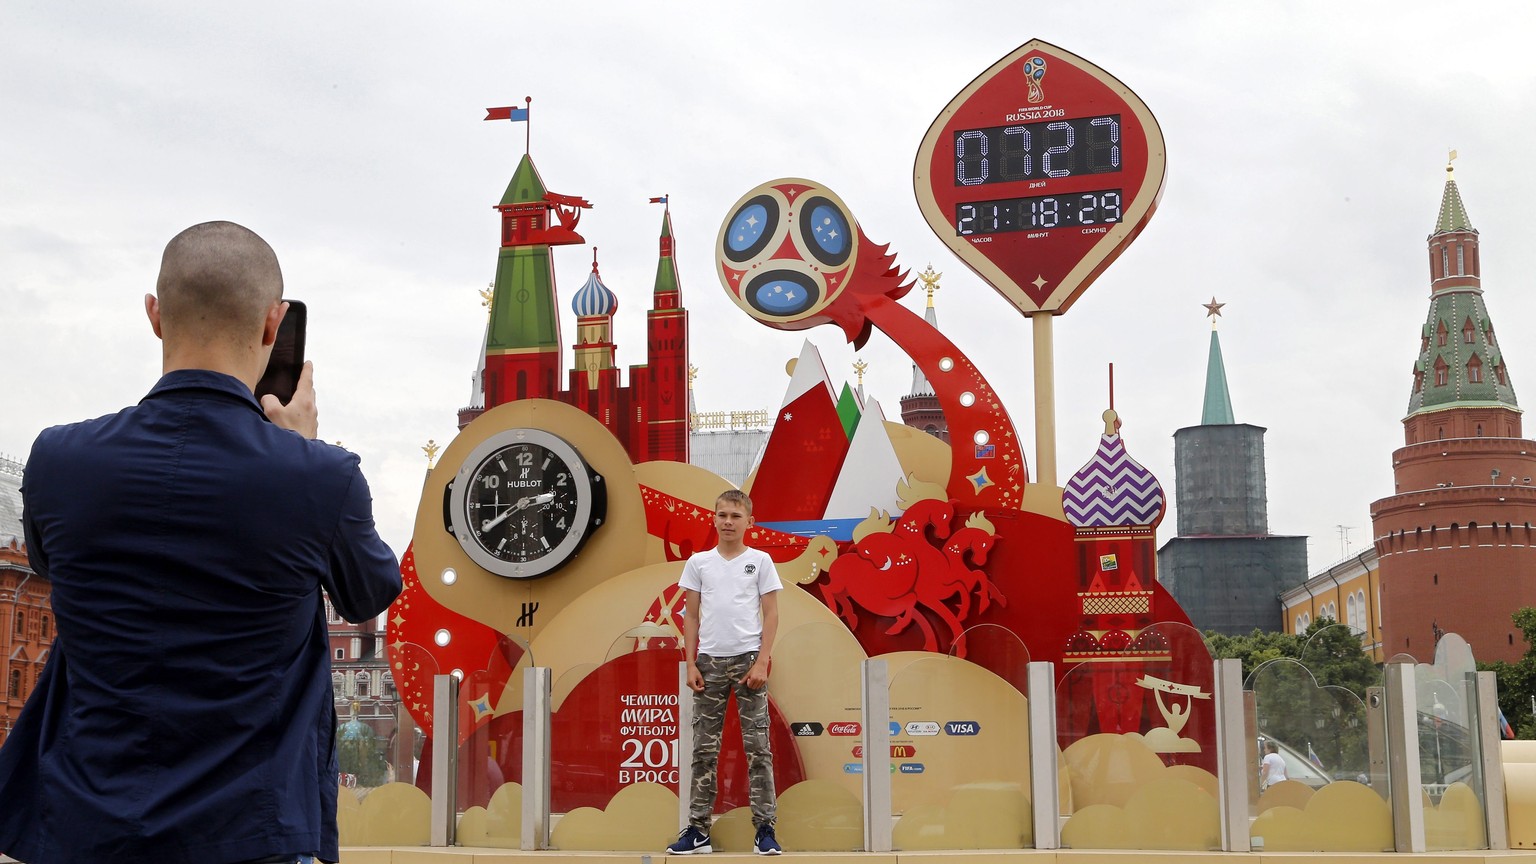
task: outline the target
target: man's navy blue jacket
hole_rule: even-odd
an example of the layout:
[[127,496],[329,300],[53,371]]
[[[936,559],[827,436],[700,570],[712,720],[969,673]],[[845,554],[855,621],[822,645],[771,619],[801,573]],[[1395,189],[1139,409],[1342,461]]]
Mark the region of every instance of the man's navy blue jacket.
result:
[[217,372],[187,370],[168,373],[138,405],[99,419],[45,430],[33,446],[23,481],[25,539],[34,571],[51,582],[57,636],[40,680],[0,754],[0,851],[27,862],[148,862],[217,864],[291,853],[337,860],[335,723],[323,589],[343,618],[361,622],[384,611],[402,588],[397,560],[375,531],[370,493],[353,454],[270,424],[242,382]]

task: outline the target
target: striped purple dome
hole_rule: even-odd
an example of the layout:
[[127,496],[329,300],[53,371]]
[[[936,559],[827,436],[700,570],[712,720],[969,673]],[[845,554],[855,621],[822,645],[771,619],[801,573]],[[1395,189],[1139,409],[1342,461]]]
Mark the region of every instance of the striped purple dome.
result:
[[1116,429],[1117,421],[1113,410],[1105,412],[1106,430],[1093,457],[1069,479],[1063,491],[1062,502],[1067,520],[1076,527],[1125,527],[1154,525],[1161,519],[1164,507],[1164,495],[1160,484],[1150,471],[1129,456]]

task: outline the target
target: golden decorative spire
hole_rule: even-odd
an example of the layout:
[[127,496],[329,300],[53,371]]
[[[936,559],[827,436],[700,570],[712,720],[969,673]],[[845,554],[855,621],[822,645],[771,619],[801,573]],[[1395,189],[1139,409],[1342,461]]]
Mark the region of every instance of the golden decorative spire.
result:
[[435,464],[435,458],[441,447],[437,445],[433,439],[429,439],[426,445],[421,448],[425,454],[428,461],[428,470],[431,470]]
[[697,376],[699,371],[697,367],[690,363],[688,367],[687,380],[687,385],[689,390],[693,389],[694,382]]
[[494,287],[494,283],[488,283],[487,289],[481,289],[479,293],[482,299],[482,304],[487,310],[488,317],[490,315],[493,299]]
[[918,274],[918,278],[923,282],[924,289],[927,295],[927,307],[932,309],[934,305],[933,298],[934,292],[940,288],[939,281],[943,273],[935,272],[930,262],[924,271]]
[[868,367],[867,363],[861,360],[856,360],[852,365],[857,377],[857,386],[862,392],[863,379],[865,371]]

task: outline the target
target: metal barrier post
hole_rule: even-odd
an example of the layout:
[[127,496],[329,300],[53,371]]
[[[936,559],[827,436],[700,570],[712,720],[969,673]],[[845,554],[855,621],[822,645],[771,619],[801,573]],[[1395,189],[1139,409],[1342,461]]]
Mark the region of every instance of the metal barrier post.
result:
[[1385,683],[1389,781],[1395,848],[1396,852],[1425,852],[1426,848],[1421,768],[1419,748],[1415,666],[1414,662],[1390,662],[1385,667]]
[[1060,807],[1055,692],[1054,664],[1047,662],[1030,662],[1026,665],[1029,732],[1030,778],[1034,848],[1049,850],[1060,848],[1060,822],[1058,816]]
[[458,773],[458,701],[459,681],[454,675],[436,675],[433,679],[433,713],[430,845],[438,847],[452,846],[455,842],[456,824],[456,797]]
[[1214,663],[1214,687],[1217,739],[1217,769],[1222,850],[1228,852],[1248,852],[1251,847],[1248,798],[1249,778],[1253,772],[1248,756],[1249,745],[1246,741],[1241,661],[1236,659],[1216,659]]
[[864,797],[864,852],[888,852],[892,850],[892,798],[891,783],[889,679],[887,661],[876,659],[861,661],[861,678],[863,723],[862,728],[862,786]]
[[520,849],[528,851],[549,849],[550,829],[552,768],[551,710],[552,674],[549,667],[531,667],[524,670],[523,717],[523,774]]

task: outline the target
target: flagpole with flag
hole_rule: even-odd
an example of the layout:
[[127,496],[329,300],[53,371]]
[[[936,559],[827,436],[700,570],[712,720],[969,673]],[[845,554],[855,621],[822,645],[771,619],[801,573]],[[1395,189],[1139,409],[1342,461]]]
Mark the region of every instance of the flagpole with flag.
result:
[[505,107],[492,107],[486,109],[487,113],[484,121],[499,120],[506,120],[525,123],[525,153],[531,152],[531,123],[529,118],[531,107],[531,95],[525,98],[525,106],[520,108],[511,106]]

